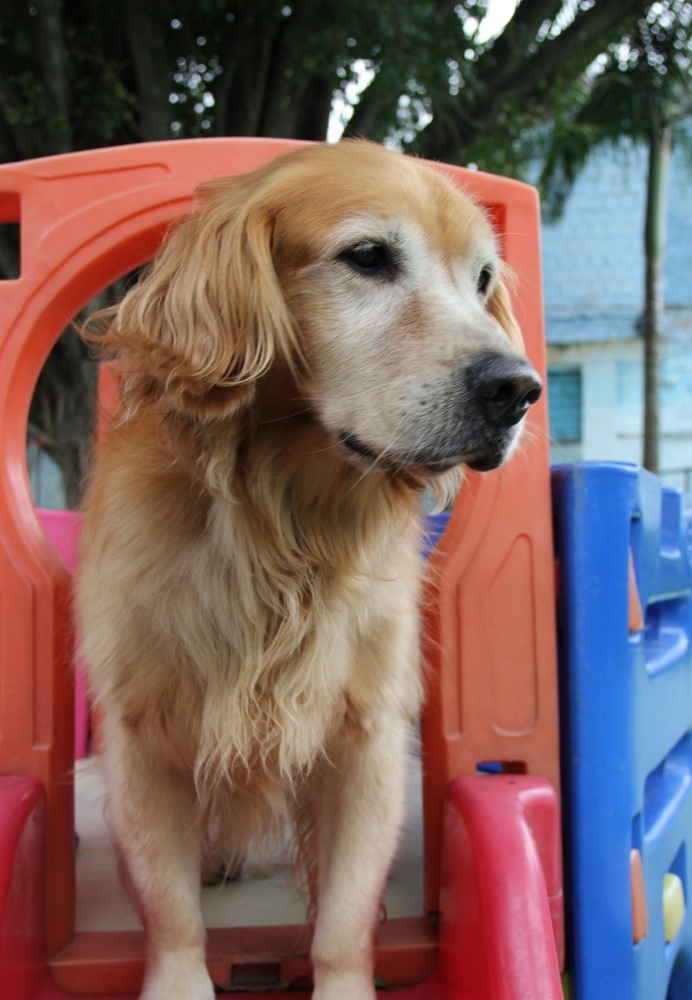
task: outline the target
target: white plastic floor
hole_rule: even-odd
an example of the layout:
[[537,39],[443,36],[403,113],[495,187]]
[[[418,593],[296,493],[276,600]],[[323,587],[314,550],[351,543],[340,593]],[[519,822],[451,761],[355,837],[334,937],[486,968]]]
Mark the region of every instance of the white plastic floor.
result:
[[[77,854],[77,894],[76,921],[78,931],[129,930],[140,926],[137,915],[119,883],[115,856],[106,819],[104,786],[97,761],[90,758],[77,762],[75,787],[76,805],[76,827],[79,838]],[[305,908],[292,887],[288,863],[277,860],[268,871],[249,860],[238,882],[202,888],[202,906],[207,927],[255,926],[303,923]],[[410,778],[408,818],[385,896],[386,913],[391,917],[417,916],[423,912],[423,893],[421,780],[419,769],[414,766]]]

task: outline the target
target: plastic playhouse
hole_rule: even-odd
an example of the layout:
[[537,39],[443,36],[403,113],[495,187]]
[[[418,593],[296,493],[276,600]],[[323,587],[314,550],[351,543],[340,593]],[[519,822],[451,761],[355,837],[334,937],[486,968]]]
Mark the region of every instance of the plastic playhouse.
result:
[[[556,470],[551,491],[545,398],[531,410],[531,444],[505,469],[469,479],[430,557],[425,653],[431,668],[430,693],[421,725],[423,789],[423,897],[416,915],[386,919],[377,936],[377,981],[393,997],[475,1000],[557,1000],[563,996],[564,936],[571,993],[580,1000],[680,1000],[692,996],[692,928],[686,911],[692,848],[692,698],[690,520],[680,497],[631,467],[581,466]],[[98,150],[0,167],[0,222],[20,225],[21,274],[0,284],[0,740],[0,1000],[63,1000],[68,997],[135,997],[141,984],[144,952],[142,930],[77,926],[74,761],[85,752],[86,700],[74,684],[69,558],[50,515],[35,509],[27,477],[26,436],[29,403],[42,365],[65,324],[99,291],[151,257],[170,223],[190,208],[193,188],[206,178],[251,170],[296,144],[275,140],[205,139]],[[533,364],[545,374],[538,199],[527,185],[458,168],[443,168],[488,207],[501,236],[503,254],[517,274],[517,313]],[[264,997],[309,986],[309,928],[297,925],[213,927],[208,933],[208,964],[219,990]],[[105,409],[111,385],[104,379],[100,400]],[[563,723],[561,799],[560,697]],[[568,891],[563,897],[563,848]],[[559,561],[556,575],[553,517]]]

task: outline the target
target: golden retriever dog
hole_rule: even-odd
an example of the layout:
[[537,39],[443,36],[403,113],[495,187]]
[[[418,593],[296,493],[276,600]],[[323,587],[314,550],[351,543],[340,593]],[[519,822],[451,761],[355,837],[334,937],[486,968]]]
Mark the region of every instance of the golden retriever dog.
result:
[[375,926],[403,815],[410,725],[422,705],[418,610],[421,569],[421,491],[431,487],[443,502],[454,494],[466,466],[481,471],[498,467],[515,448],[525,416],[542,385],[526,358],[512,313],[495,234],[482,209],[435,168],[365,141],[301,147],[247,175],[212,181],[199,189],[197,210],[172,231],[147,274],[87,337],[121,366],[122,405],[88,484],[77,596],[78,616],[93,695],[101,711],[104,764],[115,840],[148,937],[143,1000],[212,1000],[214,989],[205,965],[205,931],[200,910],[200,872],[210,860],[233,867],[250,844],[291,823],[299,855],[311,870],[315,923],[311,950],[315,1000],[372,1000]]

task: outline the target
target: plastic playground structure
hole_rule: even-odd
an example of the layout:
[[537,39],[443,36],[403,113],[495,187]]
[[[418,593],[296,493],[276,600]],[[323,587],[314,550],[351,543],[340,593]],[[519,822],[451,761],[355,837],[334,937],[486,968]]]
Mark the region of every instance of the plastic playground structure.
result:
[[[393,997],[474,1000],[560,1000],[563,966],[578,1000],[689,1000],[692,995],[692,925],[686,908],[692,871],[692,592],[690,516],[680,495],[630,466],[565,466],[550,475],[546,402],[532,407],[532,443],[506,469],[469,479],[431,556],[424,648],[433,677],[421,728],[423,770],[424,896],[419,916],[388,919],[379,929],[376,978]],[[69,571],[51,540],[50,516],[36,512],[27,477],[26,434],[30,401],[41,367],[64,326],[99,290],[152,257],[169,224],[190,208],[194,187],[207,178],[250,170],[296,144],[279,140],[209,139],[148,144],[74,154],[0,166],[0,222],[20,226],[21,274],[0,284],[0,954],[0,1000],[136,997],[143,971],[143,932],[75,929],[74,750],[84,746],[84,695],[75,697]],[[501,236],[503,254],[518,276],[516,310],[533,364],[545,375],[538,198],[528,185],[459,168],[442,168],[486,205]],[[269,997],[308,982],[309,929],[294,927],[215,928],[208,933],[208,964],[219,989]],[[111,385],[105,377],[99,399],[106,416]]]

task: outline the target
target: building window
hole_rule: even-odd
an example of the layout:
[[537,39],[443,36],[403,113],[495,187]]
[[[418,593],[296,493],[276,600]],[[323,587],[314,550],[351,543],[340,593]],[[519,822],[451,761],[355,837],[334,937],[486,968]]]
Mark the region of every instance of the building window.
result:
[[548,368],[549,425],[551,440],[561,443],[580,442],[582,435],[582,377],[580,368]]

